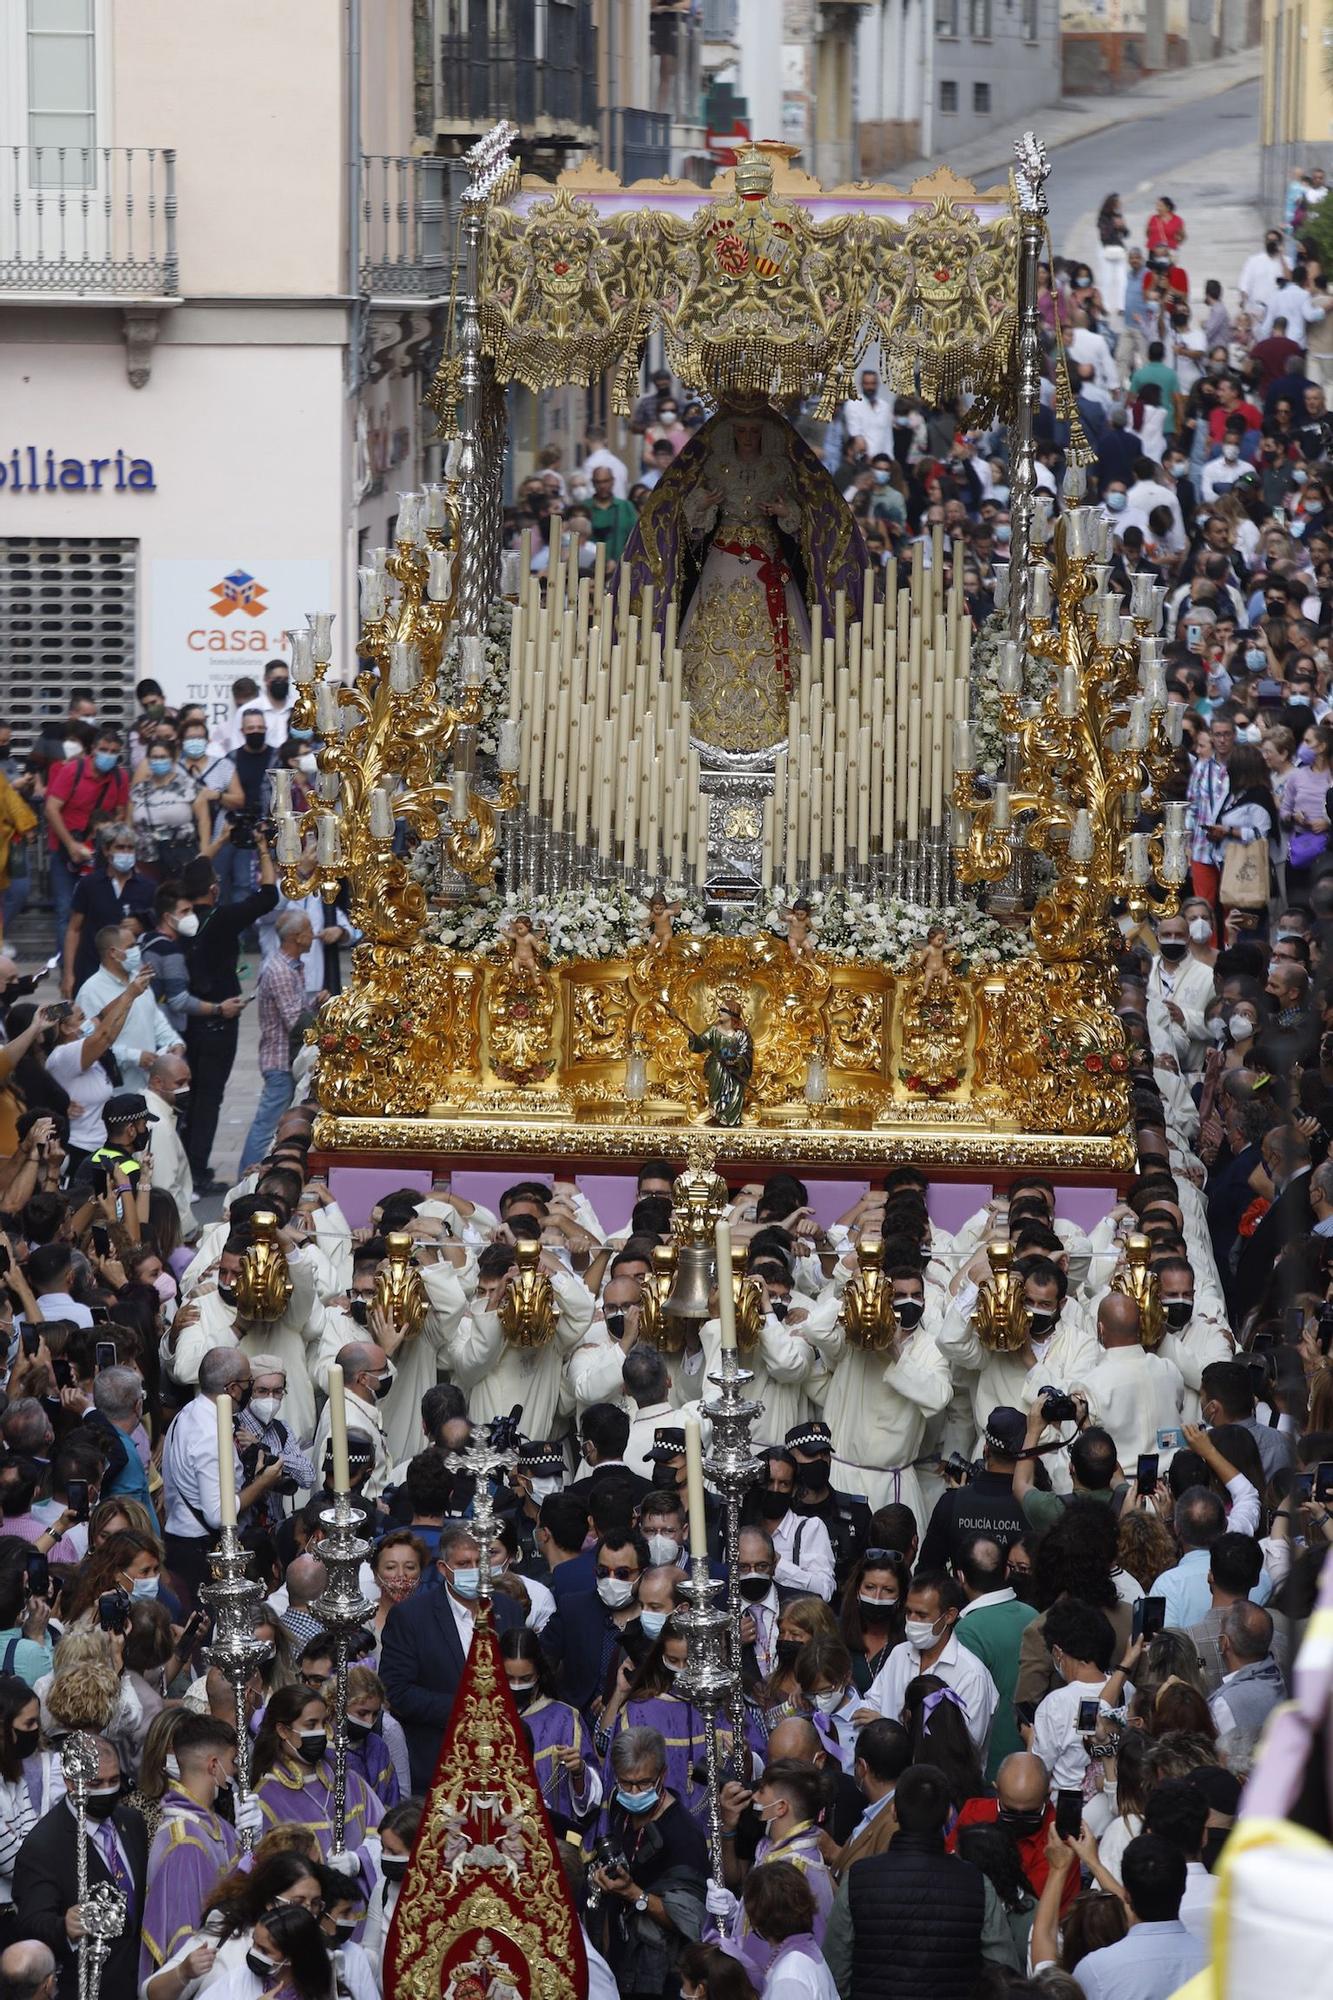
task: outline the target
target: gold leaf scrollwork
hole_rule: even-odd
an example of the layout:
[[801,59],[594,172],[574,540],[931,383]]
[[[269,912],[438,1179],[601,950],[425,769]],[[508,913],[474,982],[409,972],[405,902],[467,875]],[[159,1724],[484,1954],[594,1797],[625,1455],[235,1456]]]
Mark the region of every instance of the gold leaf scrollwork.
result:
[[550,1076],[556,1065],[553,1036],[556,1013],[556,990],[553,976],[516,965],[497,969],[490,981],[488,1026],[490,1063],[496,1077],[525,1086]]

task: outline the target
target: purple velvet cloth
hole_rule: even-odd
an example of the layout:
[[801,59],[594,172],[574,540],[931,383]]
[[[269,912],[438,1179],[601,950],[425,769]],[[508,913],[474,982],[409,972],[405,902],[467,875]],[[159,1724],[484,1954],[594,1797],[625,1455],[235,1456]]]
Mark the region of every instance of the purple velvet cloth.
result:
[[[706,1760],[707,1725],[700,1711],[674,1696],[631,1698],[620,1711],[610,1735],[611,1744],[622,1729],[647,1726],[660,1732],[666,1744],[666,1785],[700,1826],[706,1825],[708,1794],[706,1785],[695,1781],[690,1774],[693,1766]],[[602,1779],[608,1807],[614,1794],[615,1782],[609,1746],[603,1766]],[[731,1734],[724,1724],[718,1728],[719,1758],[724,1760],[730,1754]]]
[[849,621],[861,618],[864,575],[869,558],[858,524],[821,461],[795,430],[767,405],[759,413],[752,407],[725,407],[700,428],[674,459],[644,505],[621,561],[629,566],[631,609],[638,611],[646,585],[654,585],[654,629],[663,634],[668,606],[680,593],[685,557],[682,541],[683,504],[688,494],[705,479],[710,454],[719,441],[719,428],[741,416],[761,414],[765,422],[781,425],[793,482],[800,499],[802,523],[798,539],[804,566],[806,599],[822,605],[826,631],[832,633],[837,590],[846,591]]
[[592,1792],[581,1792],[582,1805],[576,1805],[570,1775],[557,1761],[556,1750],[571,1747],[578,1750],[589,1772],[596,1771],[595,1751],[588,1729],[576,1710],[569,1703],[544,1697],[523,1712],[522,1719],[532,1737],[534,1761],[541,1795],[549,1813],[561,1816],[575,1825],[589,1815]]
[[140,1981],[150,1978],[200,1925],[205,1899],[234,1864],[238,1850],[236,1832],[215,1813],[198,1805],[189,1795],[173,1785],[163,1798],[163,1818],[150,1849],[140,1957]]

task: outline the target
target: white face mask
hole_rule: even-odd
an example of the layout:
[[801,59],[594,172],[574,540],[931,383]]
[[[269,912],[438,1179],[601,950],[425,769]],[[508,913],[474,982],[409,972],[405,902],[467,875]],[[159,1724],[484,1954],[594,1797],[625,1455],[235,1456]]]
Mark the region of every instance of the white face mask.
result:
[[1205,943],[1209,941],[1212,935],[1212,924],[1207,918],[1198,917],[1190,920],[1189,925],[1189,936],[1195,943]]
[[194,937],[198,933],[200,921],[197,912],[191,911],[177,919],[176,926],[177,934],[188,939]]
[[816,1694],[813,1698],[816,1708],[821,1714],[828,1715],[834,1713],[841,1705],[846,1697],[846,1689],[835,1689]]
[[904,1634],[908,1643],[919,1651],[928,1650],[935,1642],[938,1636],[933,1622],[917,1619],[907,1618],[904,1625]]
[[563,1486],[562,1480],[557,1477],[535,1478],[531,1480],[531,1495],[534,1502],[539,1505],[546,1499],[560,1492]]
[[261,1424],[266,1426],[274,1420],[281,1405],[282,1397],[270,1395],[261,1397],[252,1397],[249,1406],[250,1411]]
[[600,1600],[609,1609],[615,1610],[625,1608],[632,1599],[634,1586],[629,1580],[606,1576],[600,1576],[597,1581],[596,1589]]
[[681,1552],[681,1544],[670,1536],[661,1533],[648,1535],[647,1542],[650,1559],[654,1566],[666,1566],[674,1564]]
[[1233,1015],[1230,1024],[1230,1032],[1233,1041],[1245,1040],[1253,1036],[1255,1029],[1255,1023],[1247,1016]]

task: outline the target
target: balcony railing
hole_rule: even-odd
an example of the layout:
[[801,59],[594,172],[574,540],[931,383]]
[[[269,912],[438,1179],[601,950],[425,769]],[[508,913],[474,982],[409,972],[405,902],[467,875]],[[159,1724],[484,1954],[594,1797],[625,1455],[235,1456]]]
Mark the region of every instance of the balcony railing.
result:
[[0,294],[29,293],[55,297],[175,298],[180,294],[174,149],[12,145],[0,148]]
[[446,28],[440,39],[438,116],[442,125],[480,128],[501,118],[513,119],[525,137],[552,138],[595,133],[598,115],[596,33],[590,0],[553,5],[547,0],[449,0],[444,12]]
[[671,172],[671,118],[668,112],[653,112],[623,107],[613,107],[610,114],[612,125],[612,159],[626,186],[637,180],[659,178]]
[[453,235],[449,210],[450,162],[442,157],[371,156],[362,156],[361,237],[361,283],[366,295],[411,298],[441,297],[449,294]]

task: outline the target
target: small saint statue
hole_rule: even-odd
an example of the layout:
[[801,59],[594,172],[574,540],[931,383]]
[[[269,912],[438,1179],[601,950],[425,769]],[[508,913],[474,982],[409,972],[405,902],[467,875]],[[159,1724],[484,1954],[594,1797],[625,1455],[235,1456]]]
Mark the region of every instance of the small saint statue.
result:
[[718,1127],[737,1127],[742,1124],[746,1090],[753,1071],[754,1045],[742,1015],[737,994],[724,991],[717,996],[715,1024],[697,1034],[670,1008],[665,1009],[685,1031],[691,1051],[705,1056],[704,1073],[709,1106],[708,1124]]
[[790,908],[781,910],[780,915],[786,926],[788,947],[794,959],[799,959],[814,955],[814,945],[811,935],[812,919],[811,904],[800,898]]
[[652,947],[656,949],[664,949],[672,943],[674,934],[674,919],[682,912],[683,904],[679,902],[669,903],[661,892],[656,892],[650,899],[645,927]]
[[914,954],[923,996],[937,986],[947,987],[951,983],[952,975],[947,929],[939,923],[929,926],[924,945]]
[[539,974],[544,970],[545,950],[545,934],[535,926],[528,915],[521,913],[513,917],[504,932],[511,967],[515,972]]

